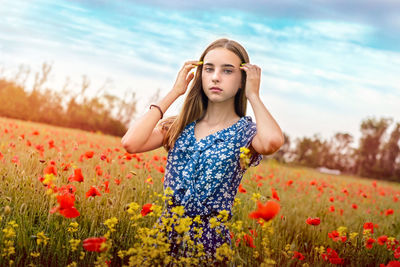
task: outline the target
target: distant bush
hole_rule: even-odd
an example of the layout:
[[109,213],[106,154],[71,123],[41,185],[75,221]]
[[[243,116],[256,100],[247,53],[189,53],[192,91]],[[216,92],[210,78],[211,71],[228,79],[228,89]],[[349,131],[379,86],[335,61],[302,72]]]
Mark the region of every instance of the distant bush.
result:
[[25,82],[29,71],[20,67],[19,73],[12,79],[0,78],[0,116],[45,123],[73,128],[77,128],[89,131],[100,131],[103,133],[118,136],[122,136],[127,130],[127,126],[133,114],[136,110],[135,94],[133,92],[130,99],[121,99],[115,96],[105,93],[92,97],[85,96],[85,91],[89,86],[89,82],[85,75],[83,78],[81,92],[73,94],[71,90],[66,90],[67,84],[62,92],[58,92],[50,89],[41,89],[46,80],[52,67],[44,62],[41,75],[37,73],[35,76],[35,81],[32,90],[27,90],[24,85],[19,83],[19,78],[25,75]]

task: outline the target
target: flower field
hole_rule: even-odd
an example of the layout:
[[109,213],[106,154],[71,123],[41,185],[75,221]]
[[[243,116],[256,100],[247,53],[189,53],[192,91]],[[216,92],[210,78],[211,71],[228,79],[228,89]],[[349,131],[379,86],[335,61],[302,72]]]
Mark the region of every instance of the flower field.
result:
[[[0,266],[165,266],[169,265],[184,266],[212,264],[203,257],[202,248],[184,235],[190,225],[200,219],[187,219],[180,207],[175,208],[172,215],[159,227],[156,223],[171,192],[162,188],[167,153],[163,149],[137,154],[126,153],[116,137],[22,121],[0,118]],[[224,212],[209,221],[214,228],[223,223],[230,228],[232,245],[223,245],[217,250],[216,259],[223,264],[239,266],[400,266],[400,184],[351,177],[322,174],[310,169],[288,167],[272,161],[266,161],[254,168],[248,169],[238,190],[233,209],[234,216],[229,220]],[[187,246],[191,256],[169,257],[166,253],[168,247],[163,233],[172,225],[177,225],[176,230],[182,234],[181,243]]]

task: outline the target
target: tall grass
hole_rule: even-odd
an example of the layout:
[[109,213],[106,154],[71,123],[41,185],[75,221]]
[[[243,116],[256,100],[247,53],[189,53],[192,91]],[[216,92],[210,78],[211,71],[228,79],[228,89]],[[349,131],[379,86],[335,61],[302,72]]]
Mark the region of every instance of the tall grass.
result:
[[[0,118],[0,230],[0,266],[12,265],[21,266],[89,266],[105,264],[116,266],[134,264],[134,252],[128,252],[131,247],[140,251],[141,243],[140,229],[150,232],[160,213],[154,211],[144,216],[140,215],[142,205],[149,203],[162,208],[164,204],[162,182],[167,155],[162,149],[135,155],[125,153],[118,138],[110,136],[22,121]],[[234,236],[231,249],[234,254],[224,259],[227,265],[246,266],[272,265],[281,266],[326,266],[331,264],[322,257],[328,248],[334,249],[346,266],[377,266],[396,259],[400,252],[388,248],[388,242],[380,246],[376,241],[370,249],[366,247],[367,233],[363,227],[366,222],[375,223],[374,232],[369,236],[376,240],[380,236],[393,237],[394,249],[400,246],[394,243],[400,239],[399,207],[400,185],[381,181],[377,182],[356,177],[327,175],[305,168],[290,168],[272,161],[263,161],[260,165],[247,171],[242,181],[242,185],[246,192],[238,192],[236,198],[240,201],[233,208],[234,215],[230,221],[230,229]],[[44,170],[52,161],[56,164],[57,174],[53,182],[56,187],[72,183],[76,188],[74,205],[81,215],[75,218],[66,218],[59,214],[48,212],[58,205],[55,192],[51,193],[39,178],[44,177]],[[271,187],[277,191],[281,208],[279,214],[263,226],[256,220],[248,218],[249,213],[257,208],[257,199],[263,203],[272,198]],[[85,238],[107,236],[111,242],[106,252],[91,252],[84,249],[81,244]],[[340,227],[348,228],[343,234],[347,238],[345,242],[332,240],[327,235]],[[71,182],[67,179],[80,167],[84,178],[83,183]],[[101,196],[89,197],[84,196],[92,185],[99,189]],[[305,223],[308,217],[320,217],[321,224],[315,226]],[[114,216],[117,220],[114,231],[104,222]],[[244,241],[244,233],[253,238],[254,248]],[[47,243],[39,243],[41,231],[48,239]],[[70,239],[80,240],[75,250],[70,244]],[[135,211],[129,208],[133,201],[141,207]],[[71,222],[78,223],[76,232],[71,231]],[[242,221],[242,230],[233,226]],[[105,181],[109,181],[109,193],[105,188]],[[102,173],[96,173],[96,166],[100,166]],[[90,151],[94,151],[93,157],[85,155]],[[304,258],[294,257],[298,251]],[[350,233],[358,233],[354,238],[350,238]]]

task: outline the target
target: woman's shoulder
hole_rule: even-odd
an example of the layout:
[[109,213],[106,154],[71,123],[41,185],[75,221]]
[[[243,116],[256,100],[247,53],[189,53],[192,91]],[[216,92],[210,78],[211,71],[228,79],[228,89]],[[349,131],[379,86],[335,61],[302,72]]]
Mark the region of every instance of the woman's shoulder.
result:
[[253,120],[251,116],[247,115],[241,118],[242,123],[239,124],[237,128],[238,131],[245,131],[256,127],[256,123]]

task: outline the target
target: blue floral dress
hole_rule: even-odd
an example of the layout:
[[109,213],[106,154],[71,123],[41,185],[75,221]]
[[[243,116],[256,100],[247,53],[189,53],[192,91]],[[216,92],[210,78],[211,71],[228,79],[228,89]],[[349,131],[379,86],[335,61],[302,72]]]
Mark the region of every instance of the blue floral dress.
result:
[[[194,130],[197,121],[188,124],[177,139],[173,147],[168,153],[164,182],[164,189],[171,188],[173,192],[172,199],[172,205],[166,201],[166,209],[158,220],[160,224],[163,216],[175,206],[183,206],[185,210],[185,215],[193,218],[197,215],[200,215],[202,223],[193,223],[189,232],[191,236],[195,235],[193,227],[201,227],[203,232],[199,242],[203,244],[206,255],[213,257],[216,249],[224,243],[231,245],[229,230],[222,224],[217,227],[212,228],[209,221],[212,216],[216,216],[220,211],[225,210],[229,212],[228,221],[232,216],[231,210],[238,187],[246,170],[240,167],[240,147],[250,147],[253,138],[256,134],[256,124],[250,116],[243,116],[235,124],[205,137],[200,140],[196,140]],[[175,242],[177,233],[173,231],[168,234],[172,255],[179,253],[179,246]],[[249,166],[257,166],[263,158],[261,154],[255,153],[251,157]]]

